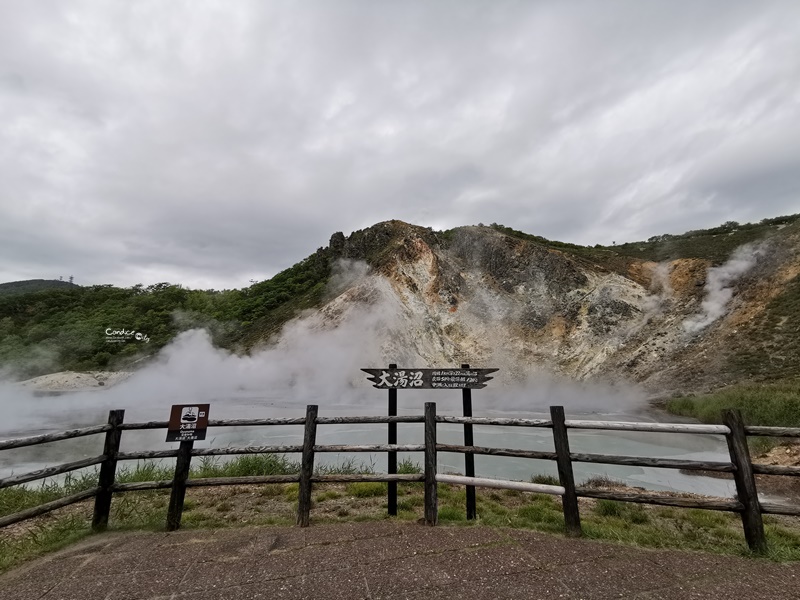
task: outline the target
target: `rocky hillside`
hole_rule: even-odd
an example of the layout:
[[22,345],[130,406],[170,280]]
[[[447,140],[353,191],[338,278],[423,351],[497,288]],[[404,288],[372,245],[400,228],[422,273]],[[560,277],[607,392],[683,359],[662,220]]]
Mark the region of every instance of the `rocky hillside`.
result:
[[[396,221],[384,222],[346,237],[335,233],[326,250],[334,262],[333,293],[314,316],[322,327],[333,327],[351,315],[366,310],[381,316],[374,334],[383,339],[383,360],[411,366],[469,364],[501,367],[506,374],[522,378],[541,370],[580,379],[605,378],[638,382],[655,393],[709,389],[738,381],[794,377],[800,370],[798,318],[800,310],[800,222],[795,220],[765,225],[758,235],[747,233],[750,245],[710,257],[681,255],[658,262],[626,253],[624,248],[587,248],[554,243],[500,227],[473,226],[441,232]],[[637,253],[646,253],[646,245],[659,242],[658,253],[669,256],[664,247],[675,241],[664,239],[633,246]],[[737,229],[718,233],[730,247]]]

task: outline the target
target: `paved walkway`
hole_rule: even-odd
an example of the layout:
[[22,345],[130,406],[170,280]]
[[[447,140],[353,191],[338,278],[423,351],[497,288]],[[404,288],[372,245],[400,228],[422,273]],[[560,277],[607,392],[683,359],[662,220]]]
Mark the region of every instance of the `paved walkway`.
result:
[[427,527],[415,524],[381,522],[314,526],[304,529],[283,527],[190,531],[167,533],[110,533],[96,536],[0,576],[0,598],[19,600],[134,600],[354,599],[569,599],[595,599],[618,598],[643,600],[728,599],[800,599],[800,564],[778,564],[760,560],[673,551],[644,550],[613,544],[576,540],[526,531],[480,527]]

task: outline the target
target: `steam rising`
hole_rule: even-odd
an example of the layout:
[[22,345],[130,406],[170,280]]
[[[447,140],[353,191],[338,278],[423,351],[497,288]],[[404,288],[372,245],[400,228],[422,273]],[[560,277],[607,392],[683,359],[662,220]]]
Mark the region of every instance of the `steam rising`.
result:
[[[202,329],[187,330],[162,350],[157,359],[122,383],[105,390],[42,398],[9,383],[0,389],[0,408],[4,415],[0,437],[69,426],[102,423],[109,409],[126,408],[126,421],[165,419],[171,403],[212,402],[213,418],[240,418],[260,416],[300,416],[306,404],[319,404],[322,411],[342,411],[346,414],[385,413],[385,394],[373,389],[359,369],[396,362],[404,366],[459,366],[453,362],[441,363],[448,348],[429,344],[434,324],[431,315],[408,306],[397,294],[387,278],[369,272],[362,263],[340,263],[335,280],[339,289],[347,288],[321,310],[287,324],[277,344],[243,356],[215,347],[208,332]],[[476,414],[494,411],[537,412],[552,404],[562,404],[573,410],[628,410],[641,404],[641,395],[632,388],[589,386],[558,379],[528,365],[526,380],[513,382],[507,377],[514,365],[504,363],[501,351],[491,358],[499,364],[480,364],[502,369],[486,389],[476,393]],[[443,412],[460,410],[460,393],[414,391],[401,394],[401,407],[419,413],[424,401],[441,402]],[[502,314],[486,314],[489,320],[504,318]]]
[[718,267],[709,268],[705,290],[706,295],[701,306],[703,312],[685,320],[683,324],[684,330],[690,334],[697,333],[726,314],[728,305],[733,296],[734,291],[732,284],[751,269],[756,263],[760,255],[764,253],[764,245],[755,246],[751,244],[747,244],[736,249],[728,261]]

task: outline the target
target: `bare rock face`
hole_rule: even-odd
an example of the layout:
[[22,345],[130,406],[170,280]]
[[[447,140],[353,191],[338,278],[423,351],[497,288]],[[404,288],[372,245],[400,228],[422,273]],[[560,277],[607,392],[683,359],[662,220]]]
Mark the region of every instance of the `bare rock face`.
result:
[[[367,304],[394,315],[379,334],[385,338],[385,362],[404,362],[410,366],[469,364],[501,367],[508,375],[522,377],[541,369],[579,379],[606,378],[636,382],[656,392],[713,387],[736,380],[736,376],[721,367],[733,345],[731,331],[752,321],[781,284],[800,271],[800,253],[779,248],[758,253],[758,269],[727,282],[720,292],[725,304],[720,315],[698,330],[687,327],[688,321],[709,310],[710,277],[720,279],[707,260],[682,259],[660,264],[621,256],[611,267],[597,265],[585,257],[501,233],[491,227],[462,227],[444,234],[392,220],[349,235],[334,234],[329,247],[334,257],[368,263],[370,270],[320,311],[333,324],[346,318],[351,306]],[[786,243],[797,247],[796,239]]]

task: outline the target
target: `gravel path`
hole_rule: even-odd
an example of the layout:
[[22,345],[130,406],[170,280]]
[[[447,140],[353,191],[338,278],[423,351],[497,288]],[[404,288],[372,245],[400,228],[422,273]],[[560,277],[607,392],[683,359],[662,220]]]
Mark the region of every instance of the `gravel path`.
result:
[[778,564],[768,561],[671,550],[646,550],[620,545],[565,538],[527,531],[481,527],[426,527],[420,524],[375,522],[312,526],[305,529],[285,527],[179,531],[172,533],[110,533],[93,536],[82,542],[0,576],[0,598],[20,600],[85,600],[120,599],[179,600],[309,599],[512,599],[690,599],[787,599],[800,597],[800,563]]

